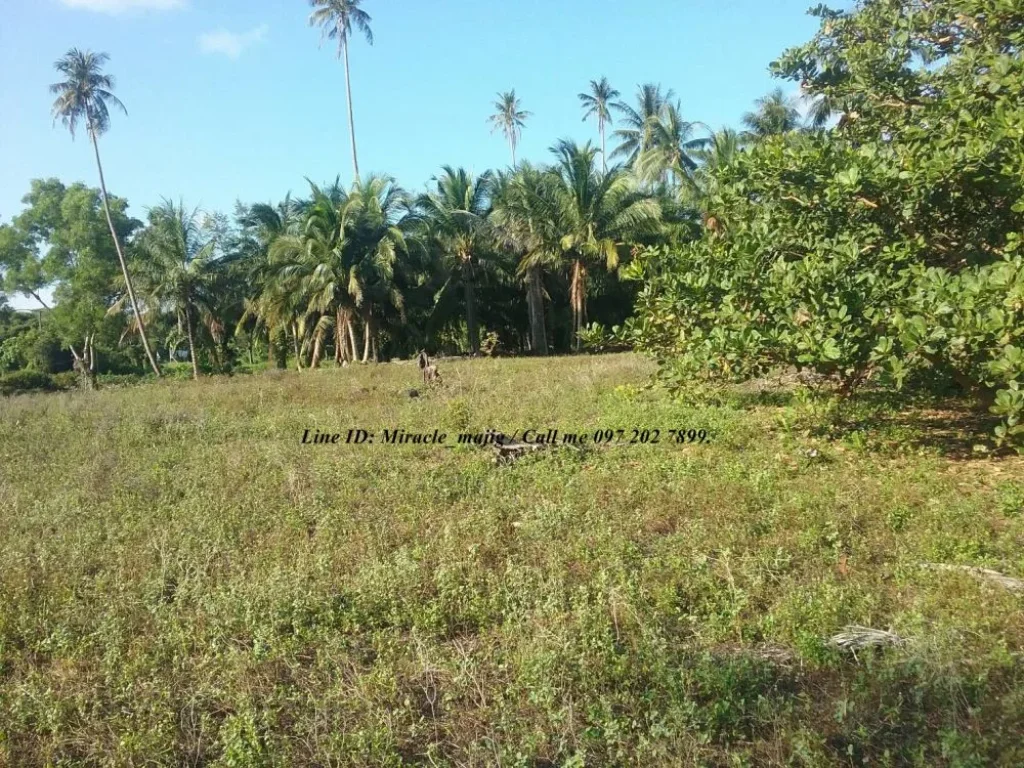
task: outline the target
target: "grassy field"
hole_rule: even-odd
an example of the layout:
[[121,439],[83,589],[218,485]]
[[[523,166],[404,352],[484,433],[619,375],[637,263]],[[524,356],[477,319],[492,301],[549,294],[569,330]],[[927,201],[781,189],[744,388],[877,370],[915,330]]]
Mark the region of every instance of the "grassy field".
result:
[[[692,406],[647,387],[653,366],[636,356],[617,355],[546,360],[485,360],[441,364],[445,385],[409,398],[420,377],[411,363],[152,384],[93,393],[28,396],[0,400],[0,765],[260,766],[425,765],[579,766],[644,765],[1024,765],[1024,594],[975,573],[924,567],[928,564],[983,566],[1017,578],[1024,576],[1024,462],[970,451],[979,427],[957,410],[925,404],[900,412],[865,403],[838,424],[818,406],[789,392],[732,394],[716,406]],[[350,428],[458,432],[556,428],[571,431],[661,429],[659,443],[550,448],[499,467],[489,449],[463,445],[302,445],[304,430],[346,434]],[[850,624],[893,631],[898,641],[852,654],[829,643]],[[709,443],[676,444],[669,429],[707,429]]]

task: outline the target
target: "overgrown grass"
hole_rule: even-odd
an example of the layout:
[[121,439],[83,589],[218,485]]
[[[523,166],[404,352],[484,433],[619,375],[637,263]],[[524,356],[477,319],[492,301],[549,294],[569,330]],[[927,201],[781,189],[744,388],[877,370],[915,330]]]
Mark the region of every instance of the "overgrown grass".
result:
[[[1024,464],[1019,458],[959,457],[935,431],[931,410],[872,413],[861,426],[821,435],[813,405],[794,398],[737,398],[720,406],[690,406],[647,388],[651,366],[633,355],[446,363],[444,387],[408,397],[420,378],[411,364],[160,383],[100,392],[14,397],[0,403],[0,763],[10,765],[861,765],[1024,765],[1024,595],[967,574],[922,568],[921,563],[964,564],[1024,577]],[[707,445],[658,444],[541,451],[503,467],[477,447],[300,445],[303,431],[397,428],[413,431],[548,428],[567,430],[704,428],[714,436]],[[907,643],[851,656],[830,647],[827,639],[850,624],[893,630]]]

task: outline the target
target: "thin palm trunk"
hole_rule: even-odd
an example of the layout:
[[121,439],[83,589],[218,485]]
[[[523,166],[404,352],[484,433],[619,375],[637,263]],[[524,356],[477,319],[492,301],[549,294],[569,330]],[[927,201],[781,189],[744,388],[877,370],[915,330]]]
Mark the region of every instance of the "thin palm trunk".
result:
[[348,338],[350,343],[350,354],[352,362],[358,362],[358,347],[354,327],[353,317],[350,313],[346,320]]
[[530,269],[527,277],[528,285],[528,292],[527,296],[531,333],[531,345],[535,354],[546,356],[548,352],[545,324],[543,292],[540,270],[535,267]]
[[514,142],[510,139],[510,147],[512,164],[512,168],[516,168],[516,157],[515,146]]
[[110,211],[104,174],[98,148],[98,141],[90,116],[88,127],[94,150],[100,180],[102,200],[106,219],[112,236],[129,297],[147,358],[156,376],[161,377],[161,371],[149,344],[145,329],[143,318],[139,309],[131,279],[129,275],[120,240],[115,229]]
[[350,77],[350,71],[347,39],[342,41],[344,59],[345,76],[346,82],[347,100],[350,134],[350,138],[355,180],[358,181],[360,176],[357,156],[352,93]]
[[466,276],[465,283],[465,294],[467,327],[469,350],[471,356],[475,356],[479,353],[480,343],[480,337],[477,319],[475,296],[475,280],[471,273]]
[[293,344],[296,361],[297,370],[301,372],[303,368],[301,360],[301,351],[299,341],[299,336],[297,324],[293,324],[292,330],[293,332]]
[[604,118],[602,117],[599,122],[599,129],[601,141],[602,169],[603,173],[607,175],[607,163],[606,140],[606,126]]
[[577,259],[573,264],[571,277],[570,294],[570,300],[573,316],[573,323],[574,345],[576,351],[581,350],[581,335],[586,317],[586,268],[582,261]]
[[345,327],[346,319],[345,312],[340,309],[335,313],[334,322],[334,361],[339,367],[348,357],[348,341],[345,337]]
[[190,356],[194,380],[198,380],[199,376],[196,353],[194,332],[191,313],[186,307],[185,316]]
[[368,311],[364,321],[364,347],[362,361],[364,364],[369,362],[372,330],[372,322],[371,315]]

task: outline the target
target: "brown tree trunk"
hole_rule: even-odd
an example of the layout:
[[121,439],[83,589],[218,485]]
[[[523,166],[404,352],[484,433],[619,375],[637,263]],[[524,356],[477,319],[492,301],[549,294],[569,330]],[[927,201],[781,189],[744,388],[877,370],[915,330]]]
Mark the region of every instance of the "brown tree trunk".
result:
[[543,290],[540,270],[535,267],[529,270],[527,278],[528,288],[527,298],[531,333],[531,346],[534,353],[544,356],[548,355],[548,349],[546,336]]
[[477,319],[475,296],[475,284],[473,274],[468,274],[464,280],[466,308],[467,327],[469,350],[470,355],[475,357],[479,354],[480,344],[480,337]]
[[301,372],[303,369],[301,358],[301,350],[299,342],[299,337],[297,325],[293,324],[292,330],[293,340],[293,344],[296,362],[297,370]]
[[115,229],[110,211],[104,175],[98,148],[98,140],[92,124],[91,114],[88,118],[88,128],[94,149],[100,180],[102,201],[107,222],[111,233],[131,304],[139,330],[140,337],[149,362],[155,374],[159,378],[162,374],[148,341],[143,320],[139,309],[119,238]]
[[580,351],[581,345],[580,335],[585,321],[586,309],[586,268],[582,261],[577,259],[573,264],[571,277],[570,292],[570,300],[573,317],[573,332],[574,338],[573,345],[576,351]]
[[348,342],[345,338],[345,313],[340,309],[334,314],[334,359],[335,365],[340,367],[347,357],[348,346]]
[[185,316],[188,340],[193,376],[193,380],[198,380],[199,376],[197,361],[193,326],[191,317],[191,313],[186,306]]

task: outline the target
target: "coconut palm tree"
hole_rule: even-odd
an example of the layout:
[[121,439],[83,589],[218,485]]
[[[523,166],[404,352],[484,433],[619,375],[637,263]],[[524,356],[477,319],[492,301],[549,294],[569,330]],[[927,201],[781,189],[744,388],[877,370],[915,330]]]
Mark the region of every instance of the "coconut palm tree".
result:
[[187,340],[194,379],[198,379],[197,335],[204,326],[214,339],[223,332],[214,310],[217,299],[217,278],[216,241],[205,236],[198,210],[186,211],[183,204],[165,200],[162,204],[150,210],[148,224],[134,244],[139,254],[139,281],[150,314],[169,313],[175,320],[179,331]]
[[356,305],[354,267],[346,235],[346,223],[342,212],[347,203],[347,194],[337,185],[323,189],[310,181],[311,198],[303,204],[301,225],[276,238],[270,248],[270,294],[264,310],[268,318],[273,317],[290,329],[295,339],[296,353],[300,367],[303,348],[312,343],[310,366],[316,369],[322,356],[328,331],[334,330],[337,360],[357,359],[357,349],[352,322]]
[[347,237],[351,238],[351,247],[354,254],[355,275],[358,283],[357,295],[364,328],[364,348],[362,361],[378,360],[379,331],[390,312],[404,322],[404,298],[402,294],[400,276],[407,268],[406,260],[410,254],[410,243],[406,236],[406,230],[411,222],[402,212],[408,210],[406,193],[397,184],[393,176],[379,175],[354,184],[343,212]]
[[110,57],[106,54],[80,50],[73,48],[55,63],[55,68],[65,79],[50,86],[50,92],[56,96],[52,109],[54,121],[60,120],[74,137],[77,126],[84,122],[93,146],[99,175],[104,212],[113,239],[138,331],[151,368],[159,378],[161,371],[150,346],[121,243],[112,219],[103,169],[98,148],[98,137],[109,129],[110,121],[109,106],[116,106],[127,114],[126,108],[114,94],[114,78],[104,73],[103,68]]
[[513,90],[498,94],[498,99],[493,105],[495,112],[489,119],[493,127],[492,132],[500,130],[504,135],[509,144],[513,168],[516,164],[516,151],[526,119],[531,116],[530,112],[523,110],[521,103]]
[[714,185],[719,172],[736,160],[750,142],[749,137],[733,129],[727,128],[713,134],[708,142],[693,155],[699,164],[695,172],[684,178],[679,197],[682,203],[700,212],[705,226],[712,230],[717,230],[720,225],[713,202]]
[[603,172],[607,173],[606,124],[612,119],[610,109],[614,100],[620,96],[620,92],[612,88],[606,77],[602,77],[600,81],[591,80],[589,92],[583,92],[578,95],[584,109],[584,121],[592,117],[596,118],[601,142],[602,166]]
[[587,269],[595,264],[602,264],[610,271],[617,269],[622,251],[634,238],[657,232],[661,222],[661,207],[652,195],[637,188],[630,175],[619,167],[603,175],[595,166],[596,150],[588,143],[581,147],[569,140],[561,140],[551,149],[557,160],[552,174],[555,182],[554,197],[556,201],[561,251],[569,266],[570,300],[573,317],[573,331],[577,350],[581,344],[580,334],[586,322]]
[[519,260],[518,271],[526,286],[531,335],[531,348],[535,354],[548,355],[544,303],[544,275],[561,267],[561,235],[563,229],[557,191],[558,181],[551,172],[524,164],[510,174],[498,174],[495,179],[492,196],[494,208],[492,219],[498,242],[513,252]]
[[612,152],[612,157],[623,157],[628,166],[633,166],[642,152],[650,146],[652,121],[656,119],[668,102],[674,97],[673,90],[663,92],[659,84],[647,83],[638,87],[635,108],[623,101],[614,102],[611,107],[619,113],[624,126],[614,132],[619,139],[619,146]]
[[415,205],[418,215],[424,223],[427,237],[437,245],[446,260],[450,276],[434,301],[439,305],[447,292],[461,284],[464,294],[469,347],[471,356],[478,354],[480,346],[476,301],[476,283],[483,272],[497,269],[497,260],[491,257],[496,255],[490,247],[491,231],[488,219],[491,212],[490,193],[492,175],[489,171],[476,178],[464,169],[444,166],[441,176],[435,179],[435,188],[417,199]]
[[769,94],[756,100],[754,111],[748,112],[743,116],[742,121],[748,130],[748,135],[755,138],[764,138],[769,136],[785,134],[800,127],[800,114],[794,99],[786,95],[781,88],[776,88]]
[[349,59],[349,41],[355,29],[362,32],[368,43],[373,45],[373,36],[370,24],[372,20],[369,14],[360,7],[362,0],[309,0],[314,9],[309,18],[309,25],[320,27],[322,31],[322,40],[336,40],[338,47],[338,57],[344,60],[347,103],[354,174],[355,179],[359,179],[359,168],[357,156]]
[[647,128],[647,145],[636,158],[635,167],[640,177],[648,181],[660,181],[675,190],[698,166],[696,155],[708,142],[709,138],[695,136],[696,130],[703,129],[711,133],[703,123],[689,122],[682,118],[680,104],[669,102],[663,105],[659,113],[649,118]]

